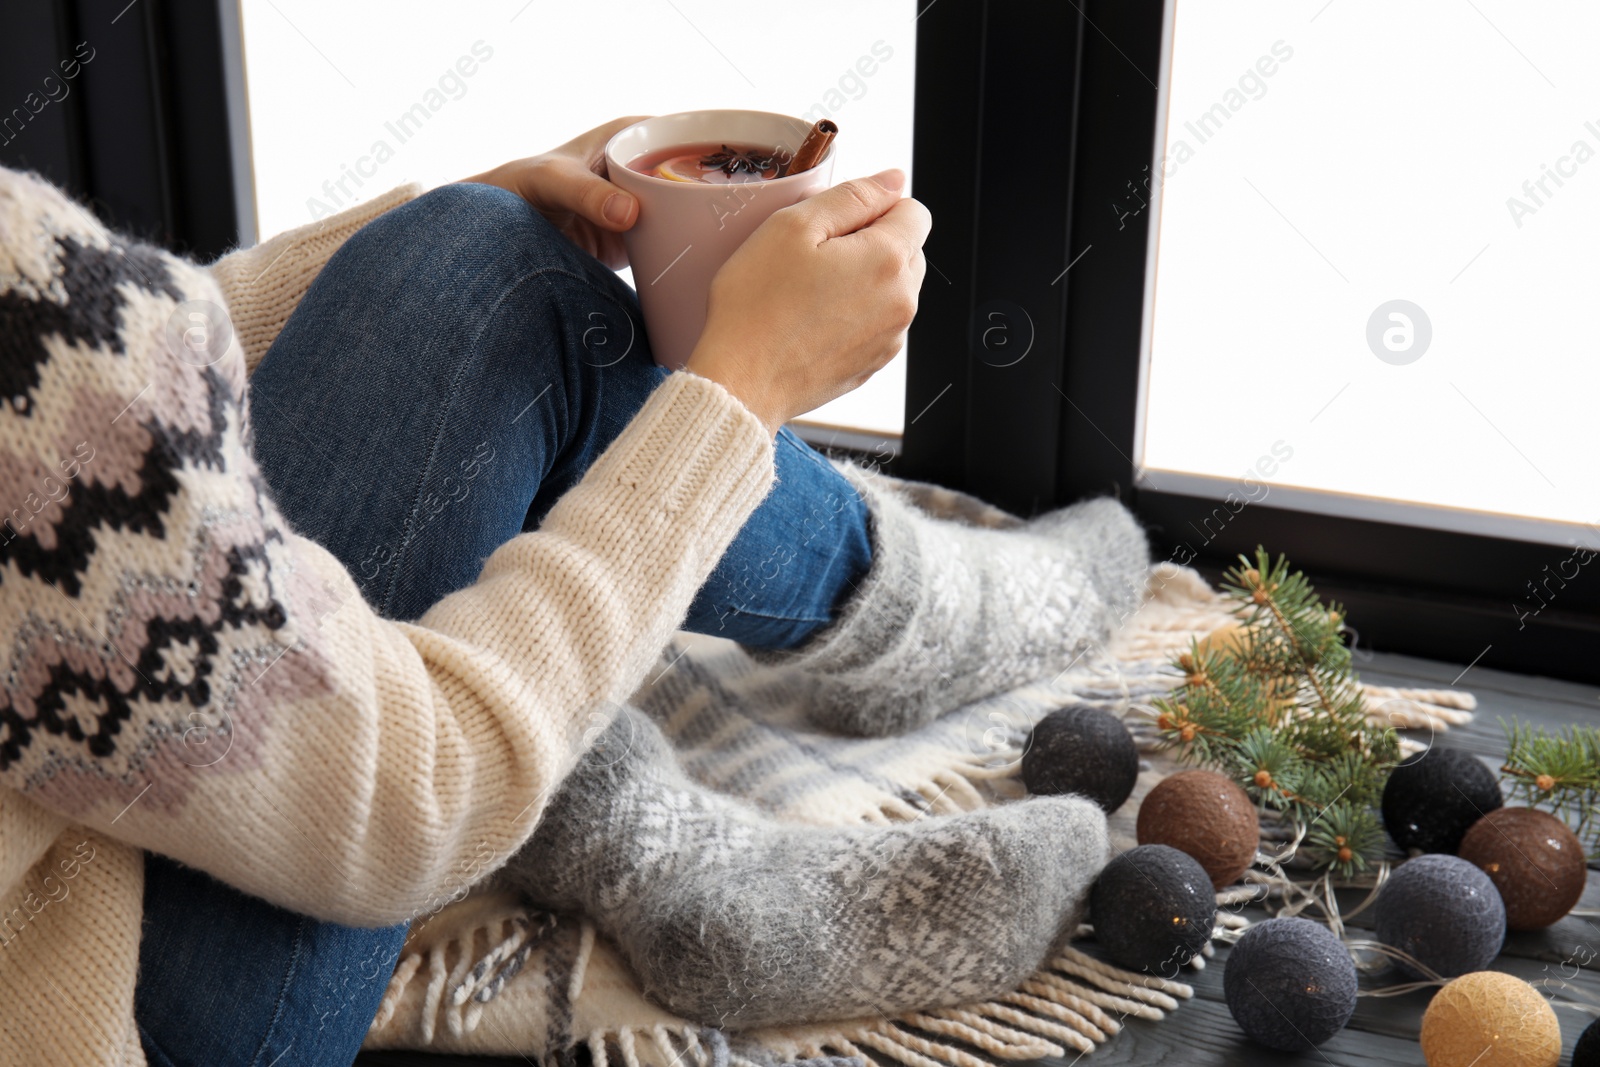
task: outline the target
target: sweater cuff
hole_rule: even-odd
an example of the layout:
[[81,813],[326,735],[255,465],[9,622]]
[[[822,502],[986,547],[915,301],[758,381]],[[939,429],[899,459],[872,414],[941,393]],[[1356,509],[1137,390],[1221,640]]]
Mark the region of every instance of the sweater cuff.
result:
[[226,255],[209,267],[223,293],[235,335],[243,351],[247,372],[253,372],[322,268],[349,237],[378,216],[421,195],[421,186],[410,182],[332,216],[276,235],[264,243]]
[[[660,384],[624,431],[587,470],[584,481],[598,496],[568,494],[546,519],[545,528],[558,527],[572,520],[608,525],[656,512],[655,518],[694,536],[704,536],[726,546],[771,488],[774,469],[774,438],[762,421],[719,383],[679,370]],[[581,507],[583,517],[564,515],[563,503]],[[643,530],[616,530],[618,536],[630,538]]]

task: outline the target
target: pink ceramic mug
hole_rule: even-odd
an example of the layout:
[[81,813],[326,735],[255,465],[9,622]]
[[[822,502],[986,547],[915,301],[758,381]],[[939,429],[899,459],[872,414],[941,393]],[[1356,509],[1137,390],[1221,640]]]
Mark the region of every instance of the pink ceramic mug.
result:
[[757,226],[772,214],[826,188],[831,177],[833,145],[814,168],[795,175],[746,184],[710,184],[674,181],[634,171],[628,164],[648,154],[677,146],[711,142],[772,146],[791,156],[811,127],[799,118],[758,111],[712,110],[655,116],[621,130],[606,144],[605,155],[609,179],[639,199],[639,213],[635,225],[623,235],[655,362],[679,370],[687,361],[704,327],[709,286],[715,273]]

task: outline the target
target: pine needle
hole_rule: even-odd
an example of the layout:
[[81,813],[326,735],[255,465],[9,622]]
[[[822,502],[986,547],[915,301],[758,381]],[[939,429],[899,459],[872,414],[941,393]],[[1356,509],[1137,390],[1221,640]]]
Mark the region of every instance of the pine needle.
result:
[[1237,635],[1213,648],[1196,642],[1173,662],[1186,679],[1171,697],[1156,701],[1159,730],[1185,761],[1215,768],[1238,782],[1266,810],[1281,811],[1307,832],[1305,854],[1319,868],[1346,877],[1360,872],[1382,855],[1383,829],[1375,808],[1388,774],[1399,757],[1399,742],[1394,730],[1370,723],[1345,639],[1344,612],[1338,604],[1324,605],[1307,579],[1281,556],[1275,561],[1259,546],[1254,560],[1242,555],[1225,577],[1223,588],[1241,625]]

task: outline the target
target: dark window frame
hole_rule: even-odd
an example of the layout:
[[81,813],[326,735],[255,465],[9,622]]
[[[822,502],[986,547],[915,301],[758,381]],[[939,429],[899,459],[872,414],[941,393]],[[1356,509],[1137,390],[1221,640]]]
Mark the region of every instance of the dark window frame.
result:
[[[159,0],[21,0],[0,15],[0,105],[7,116],[33,92],[57,94],[0,144],[0,164],[38,172],[88,205],[108,225],[188,256],[208,260],[240,244],[241,231],[253,238],[255,219],[247,166],[236,182],[240,146],[246,144],[236,6],[226,0],[180,4]],[[69,80],[62,77],[61,61],[72,60],[81,45],[90,57]]]
[[[914,170],[917,194],[935,214],[921,311],[910,333],[905,432],[896,472],[958,487],[1022,514],[1108,492],[1127,502],[1148,526],[1158,557],[1194,566],[1211,578],[1259,544],[1288,556],[1329,597],[1343,602],[1365,645],[1416,655],[1594,682],[1600,674],[1600,577],[1562,579],[1558,572],[1573,548],[1290,510],[1264,501],[1233,512],[1220,501],[1139,486],[1133,456],[1150,213],[1113,210],[1153,164],[1164,7],[1162,0],[1073,0],[1061,5],[945,0],[924,8],[919,20]],[[1033,349],[1019,362],[1005,367],[983,335],[998,307],[1012,332],[1031,323]],[[1044,170],[1066,176],[1060,184],[1017,180],[1003,146],[1042,144]]]

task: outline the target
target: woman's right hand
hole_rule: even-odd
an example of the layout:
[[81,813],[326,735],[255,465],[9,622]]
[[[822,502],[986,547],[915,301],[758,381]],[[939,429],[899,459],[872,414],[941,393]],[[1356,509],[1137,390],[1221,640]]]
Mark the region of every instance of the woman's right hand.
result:
[[916,312],[925,263],[921,248],[932,226],[929,211],[916,200],[900,196],[906,176],[897,169],[846,182],[777,212],[761,224],[718,272],[711,283],[706,326],[684,369],[721,383],[775,432],[786,422],[860,386],[902,349],[906,330]]

